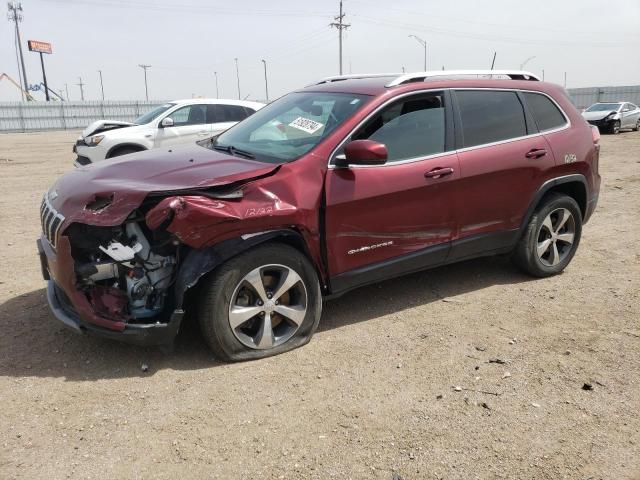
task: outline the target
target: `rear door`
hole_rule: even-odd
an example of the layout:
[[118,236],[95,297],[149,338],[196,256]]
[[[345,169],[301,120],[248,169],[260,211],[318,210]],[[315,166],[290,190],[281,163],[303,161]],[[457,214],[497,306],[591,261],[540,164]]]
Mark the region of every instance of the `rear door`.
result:
[[515,241],[517,230],[535,192],[540,185],[545,171],[555,165],[553,153],[543,135],[539,134],[531,115],[526,114],[522,98],[517,91],[503,90],[477,89],[479,90],[455,90],[457,143],[462,147],[458,151],[461,172],[459,206],[459,231],[451,253],[452,257],[462,258],[486,251],[497,250],[508,246]]
[[172,112],[165,117],[173,119],[173,126],[169,127],[162,127],[159,123],[155,144],[156,147],[164,147],[181,144],[192,143],[210,136],[211,128],[206,122],[206,105],[202,104],[194,104],[181,107]]
[[[449,250],[449,243],[456,226],[454,214],[454,189],[459,176],[458,160],[454,150],[452,130],[452,114],[447,93],[441,91],[406,96],[391,103],[368,118],[347,140],[369,139],[385,144],[390,154],[386,165],[340,168],[330,167],[326,179],[326,240],[329,266],[334,292],[444,261]],[[433,175],[434,170],[441,170],[442,175]]]

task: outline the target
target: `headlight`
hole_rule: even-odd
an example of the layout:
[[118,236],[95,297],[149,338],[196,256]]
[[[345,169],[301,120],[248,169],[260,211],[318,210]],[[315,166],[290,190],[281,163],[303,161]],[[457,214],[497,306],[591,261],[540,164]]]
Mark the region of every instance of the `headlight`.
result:
[[617,112],[612,112],[606,116],[605,119],[606,120],[612,120],[616,118],[617,116]]
[[99,144],[103,139],[105,135],[93,135],[95,136],[88,137],[85,139],[85,143],[89,146],[95,146]]

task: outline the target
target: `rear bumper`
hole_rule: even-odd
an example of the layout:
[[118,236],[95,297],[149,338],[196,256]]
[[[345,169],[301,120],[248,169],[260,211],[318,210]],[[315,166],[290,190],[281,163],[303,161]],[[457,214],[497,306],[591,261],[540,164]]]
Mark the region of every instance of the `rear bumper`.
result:
[[50,308],[54,316],[66,327],[76,332],[142,346],[161,345],[170,345],[178,332],[184,315],[183,310],[175,310],[167,323],[160,322],[144,324],[125,324],[124,328],[120,330],[109,329],[83,319],[74,306],[68,296],[52,277],[49,266],[46,250],[43,246],[43,240],[38,239],[37,243],[43,276],[47,283],[47,297]]

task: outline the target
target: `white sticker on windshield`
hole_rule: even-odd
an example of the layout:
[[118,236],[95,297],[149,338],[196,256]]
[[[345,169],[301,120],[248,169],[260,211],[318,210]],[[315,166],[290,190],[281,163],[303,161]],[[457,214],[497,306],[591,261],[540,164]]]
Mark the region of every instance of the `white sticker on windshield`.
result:
[[303,117],[299,117],[291,122],[289,126],[303,131],[310,134],[313,134],[324,126],[323,124]]

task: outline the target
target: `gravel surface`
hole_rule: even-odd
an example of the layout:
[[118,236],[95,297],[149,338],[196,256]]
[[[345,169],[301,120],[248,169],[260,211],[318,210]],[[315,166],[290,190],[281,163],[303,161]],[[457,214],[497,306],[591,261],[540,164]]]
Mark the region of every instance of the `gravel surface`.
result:
[[0,135],[0,374],[0,479],[116,478],[155,478],[286,479],[472,479],[476,478],[543,479],[640,479],[640,132],[603,137],[600,165],[603,182],[598,210],[585,227],[579,251],[564,275],[537,281],[521,274],[504,257],[474,260],[362,288],[326,304],[318,333],[309,345],[271,359],[237,364],[221,364],[211,357],[194,326],[187,325],[172,354],[77,335],[64,329],[48,311],[35,245],[39,230],[38,209],[42,194],[57,176],[72,168],[71,146],[78,132]]

